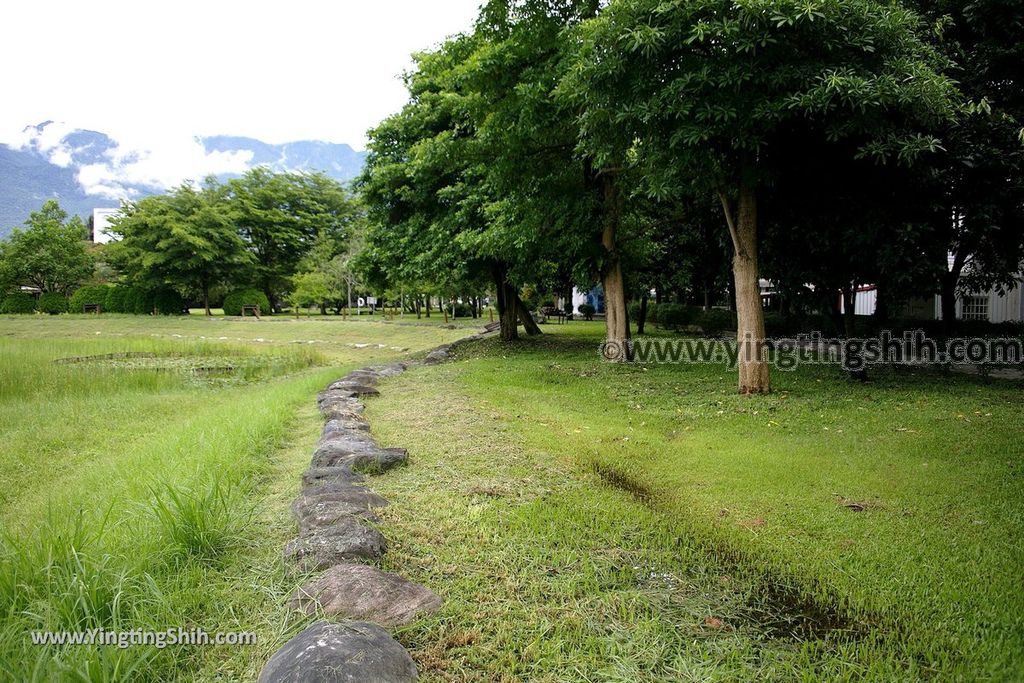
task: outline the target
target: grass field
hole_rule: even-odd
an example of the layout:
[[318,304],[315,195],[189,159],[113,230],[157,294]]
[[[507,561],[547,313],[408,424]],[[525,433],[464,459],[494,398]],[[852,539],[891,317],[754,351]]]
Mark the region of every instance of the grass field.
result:
[[[734,373],[712,366],[605,364],[598,357],[601,324],[573,322],[508,347],[492,339],[460,347],[453,362],[388,379],[366,409],[379,442],[410,450],[410,465],[373,480],[373,487],[394,502],[381,513],[389,550],[381,564],[433,589],[446,599],[442,611],[396,633],[413,654],[423,681],[902,680],[1024,680],[1024,525],[1022,479],[1024,386],[920,372],[875,372],[869,385],[852,382],[834,368],[812,367],[775,375],[775,394],[753,398],[734,395]],[[288,510],[321,425],[312,400],[317,389],[349,368],[409,355],[467,333],[437,325],[328,318],[267,319],[36,316],[0,318],[0,514],[6,539],[0,557],[0,680],[252,680],[271,653],[306,622],[285,613],[283,601],[299,579],[284,572],[279,549],[294,531]],[[95,626],[112,630],[202,627],[208,631],[255,631],[259,644],[236,648],[37,648],[27,644],[30,629],[76,630]]]
[[276,607],[259,608],[266,596],[290,588],[278,564],[282,536],[288,532],[287,499],[269,511],[266,502],[282,489],[297,486],[301,463],[278,468],[290,442],[307,459],[314,436],[301,442],[302,429],[311,429],[315,391],[353,367],[414,354],[463,335],[465,331],[364,322],[135,317],[131,316],[0,317],[0,521],[5,535],[0,555],[0,680],[161,680],[213,676],[227,648],[146,648],[32,647],[30,630],[165,630],[171,627],[261,631],[261,645],[246,652],[247,666],[259,666],[275,644],[265,629],[283,615]]
[[369,407],[369,416],[384,437],[410,447],[413,466],[380,481],[378,489],[400,502],[386,512],[402,551],[389,554],[385,563],[445,592],[448,602],[439,617],[406,633],[427,680],[1024,680],[1024,546],[1022,386],[925,373],[877,373],[868,385],[853,382],[833,368],[812,367],[775,375],[776,394],[755,398],[734,395],[734,373],[712,366],[615,366],[598,360],[599,325],[575,323],[509,349],[492,340],[460,349],[458,362],[405,375]]

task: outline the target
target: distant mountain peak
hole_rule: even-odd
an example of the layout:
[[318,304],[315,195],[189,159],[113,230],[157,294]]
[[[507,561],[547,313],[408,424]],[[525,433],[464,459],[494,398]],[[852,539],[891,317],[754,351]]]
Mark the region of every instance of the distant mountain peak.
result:
[[245,136],[221,135],[199,137],[183,141],[184,147],[195,146],[188,154],[180,154],[182,145],[168,143],[174,153],[168,155],[177,166],[161,166],[161,150],[127,149],[102,132],[72,127],[50,120],[24,127],[19,145],[0,145],[0,237],[25,221],[31,211],[37,210],[47,198],[57,198],[68,212],[87,218],[95,207],[109,207],[119,201],[157,193],[188,179],[199,180],[212,173],[222,178],[238,176],[249,168],[262,165],[277,171],[320,171],[342,182],[348,182],[361,172],[366,154],[347,144],[305,139],[276,145]]

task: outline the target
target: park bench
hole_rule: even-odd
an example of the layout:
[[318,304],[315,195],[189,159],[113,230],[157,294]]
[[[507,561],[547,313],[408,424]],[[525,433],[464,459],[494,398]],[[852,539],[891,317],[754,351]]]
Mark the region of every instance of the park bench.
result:
[[242,305],[242,317],[245,317],[247,313],[253,315],[256,319],[260,319],[261,310],[259,305]]
[[87,303],[83,305],[83,313],[88,313],[99,314],[102,309],[100,304],[96,303]]
[[557,319],[559,325],[566,321],[566,314],[561,308],[554,306],[546,306],[541,308],[540,312],[547,319],[553,318]]

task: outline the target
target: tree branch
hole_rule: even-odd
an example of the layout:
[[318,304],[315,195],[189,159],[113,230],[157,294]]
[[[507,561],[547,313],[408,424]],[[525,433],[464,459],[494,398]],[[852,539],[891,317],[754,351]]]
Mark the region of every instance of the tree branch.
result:
[[735,253],[739,254],[741,250],[738,233],[735,223],[731,206],[728,198],[723,190],[719,190],[718,193],[722,205],[729,231],[733,244]]

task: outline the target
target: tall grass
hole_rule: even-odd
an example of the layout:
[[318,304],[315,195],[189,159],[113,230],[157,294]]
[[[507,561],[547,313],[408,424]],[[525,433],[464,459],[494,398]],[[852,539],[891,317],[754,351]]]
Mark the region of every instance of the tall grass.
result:
[[[267,529],[251,522],[254,505],[268,485],[276,452],[290,435],[297,408],[311,405],[317,390],[352,367],[395,357],[390,345],[357,348],[349,344],[395,339],[393,344],[419,349],[465,334],[446,330],[399,330],[378,325],[256,323],[174,319],[64,316],[53,318],[0,319],[0,465],[0,680],[159,681],[193,677],[210,655],[199,648],[32,646],[32,630],[113,630],[238,627],[265,617],[255,612],[267,578],[245,575],[251,550],[273,547],[270,557],[277,558],[281,539],[267,540]],[[155,357],[60,363],[55,359],[141,352]],[[230,381],[211,381],[193,368],[234,368]],[[310,337],[314,327],[323,344],[294,343],[299,336]],[[293,483],[297,471],[282,474]],[[345,367],[319,367],[332,361]]]
[[0,544],[0,602],[4,607],[3,628],[0,632],[0,675],[10,680],[39,681],[61,679],[99,681],[131,678],[129,674],[143,674],[155,664],[155,653],[138,650],[113,650],[83,646],[32,646],[31,632],[83,632],[95,629],[119,631],[157,623],[172,612],[152,576],[127,556],[110,553],[102,540],[110,530],[104,519],[92,519],[81,513],[69,518],[52,515],[36,533],[18,538],[6,533]]
[[226,550],[242,543],[247,524],[251,522],[254,512],[253,503],[237,483],[219,474],[214,474],[210,480],[196,489],[184,490],[165,483],[161,489],[153,489],[153,499],[149,507],[174,558],[214,563]]
[[338,371],[312,369],[254,385],[232,386],[210,392],[177,377],[102,369],[86,381],[75,375],[82,367],[55,365],[48,358],[63,345],[40,344],[38,349],[19,349],[22,368],[5,367],[0,373],[19,383],[32,376],[52,381],[54,389],[20,401],[0,402],[0,413],[17,417],[4,425],[9,436],[0,466],[0,478],[15,489],[10,506],[0,509],[6,532],[0,551],[0,680],[167,680],[181,675],[203,657],[195,647],[157,651],[148,647],[33,646],[31,631],[119,631],[203,627],[211,606],[204,591],[216,578],[221,558],[253,540],[253,492],[268,469],[269,457],[286,436],[294,410]]

